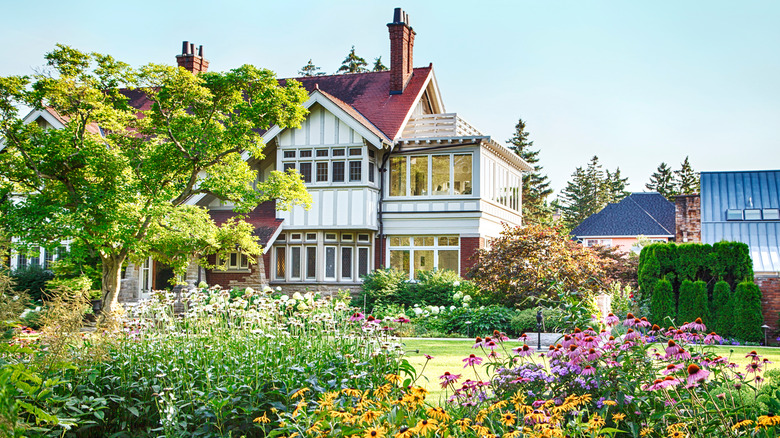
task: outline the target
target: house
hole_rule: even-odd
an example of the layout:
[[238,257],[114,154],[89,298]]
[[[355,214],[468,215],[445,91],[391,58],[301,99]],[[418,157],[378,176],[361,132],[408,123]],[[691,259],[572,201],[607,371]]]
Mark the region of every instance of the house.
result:
[[619,247],[624,250],[637,252],[641,249],[638,245],[640,237],[653,242],[665,242],[675,240],[675,205],[669,201],[662,195],[656,192],[640,192],[631,194],[619,202],[609,204],[600,211],[588,217],[570,233],[588,247],[596,245],[611,247]]
[[771,339],[778,334],[777,319],[780,309],[780,170],[765,170],[761,171],[717,171],[701,172],[701,193],[676,198],[678,235],[685,235],[684,241],[708,243],[712,244],[721,241],[738,241],[748,244],[753,264],[754,280],[761,290],[764,319],[772,328]]
[[[191,264],[185,280],[192,286],[202,281],[227,287],[283,286],[286,291],[356,289],[361,283],[361,277],[376,268],[390,266],[406,272],[411,280],[420,270],[449,269],[464,275],[473,263],[471,256],[501,232],[502,224],[521,225],[521,175],[533,169],[508,148],[467,123],[455,113],[447,113],[432,65],[413,68],[413,48],[416,35],[405,12],[397,8],[389,28],[391,52],[390,71],[295,78],[309,91],[308,116],[299,129],[273,127],[263,133],[265,159],[250,163],[262,179],[272,170],[298,169],[314,202],[310,211],[298,206],[287,212],[276,211],[273,203],[262,204],[247,216],[265,250],[254,265],[243,254],[231,253],[226,261],[227,270],[207,270]],[[150,259],[139,265],[129,264],[124,273],[120,298],[128,301],[143,297],[158,284],[163,268]],[[206,207],[218,224],[233,216],[232,206],[206,194],[188,200],[192,204]],[[208,65],[201,52],[185,41],[177,64],[194,72],[206,71]],[[131,105],[140,108],[149,104],[141,93],[129,93]]]

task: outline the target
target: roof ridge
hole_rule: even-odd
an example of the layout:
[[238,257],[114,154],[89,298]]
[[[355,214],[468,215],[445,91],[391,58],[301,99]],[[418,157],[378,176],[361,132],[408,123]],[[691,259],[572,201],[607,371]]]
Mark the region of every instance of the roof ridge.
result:
[[[385,140],[392,143],[392,140],[367,117],[354,106],[325,91],[320,88],[315,89],[338,105],[344,105],[350,108],[363,118],[367,123],[379,133],[381,133]],[[363,121],[358,120],[359,123],[363,124]]]
[[674,232],[669,230],[663,225],[651,214],[646,210],[637,202],[633,199],[631,199],[631,195],[630,195],[625,199],[628,199],[633,203],[643,212],[648,216],[657,224],[663,229],[669,233],[671,234],[675,234]]

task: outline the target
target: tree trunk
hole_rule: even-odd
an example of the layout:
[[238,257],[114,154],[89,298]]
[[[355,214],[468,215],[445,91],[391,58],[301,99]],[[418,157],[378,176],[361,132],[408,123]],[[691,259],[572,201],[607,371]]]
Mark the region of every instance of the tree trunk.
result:
[[125,257],[116,255],[102,256],[102,294],[103,292],[102,305],[103,313],[107,314],[113,311],[118,303],[118,298],[121,279],[121,268],[124,261]]

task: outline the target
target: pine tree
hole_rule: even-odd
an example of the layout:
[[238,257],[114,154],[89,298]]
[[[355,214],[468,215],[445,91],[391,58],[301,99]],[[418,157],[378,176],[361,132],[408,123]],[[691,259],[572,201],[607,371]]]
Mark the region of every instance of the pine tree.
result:
[[550,223],[552,216],[552,210],[546,203],[546,199],[553,191],[550,187],[550,183],[547,176],[541,173],[542,166],[536,164],[539,160],[538,156],[539,150],[532,150],[533,142],[528,139],[529,133],[525,131],[527,124],[520,118],[515,127],[515,132],[512,138],[508,140],[514,152],[535,169],[532,173],[524,173],[522,179],[522,207],[524,222],[529,223]]
[[645,186],[648,190],[655,191],[659,193],[672,202],[674,196],[678,194],[675,185],[674,174],[669,166],[663,161],[652,175],[649,182]]
[[306,65],[301,68],[298,72],[299,75],[303,77],[321,76],[326,74],[324,72],[320,72],[321,68],[314,65],[311,58]]
[[621,174],[619,166],[614,173],[606,169],[605,176],[605,194],[607,203],[616,203],[620,201],[630,194],[625,188],[629,177],[621,178]]
[[336,73],[357,73],[366,72],[369,70],[366,68],[367,64],[364,58],[357,56],[355,52],[354,44],[349,53],[342,63],[341,68],[340,66]]
[[572,175],[572,180],[567,183],[567,187],[561,192],[560,201],[562,206],[563,220],[566,227],[573,229],[587,217],[601,210],[606,204],[607,198],[605,190],[605,176],[597,156],[593,156],[586,169],[578,167]]
[[377,72],[382,71],[386,71],[389,69],[382,62],[381,60],[381,56],[376,58],[373,66],[372,71]]
[[700,188],[700,182],[699,175],[695,172],[693,170],[689,162],[689,158],[687,155],[685,159],[681,164],[681,168],[674,172],[675,176],[676,191],[680,194],[687,194],[698,193]]

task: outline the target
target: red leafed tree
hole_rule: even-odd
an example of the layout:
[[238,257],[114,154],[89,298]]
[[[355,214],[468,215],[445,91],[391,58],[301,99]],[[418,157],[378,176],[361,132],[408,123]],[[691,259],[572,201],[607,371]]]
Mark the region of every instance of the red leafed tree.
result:
[[477,262],[468,275],[478,284],[489,301],[511,306],[529,307],[531,299],[544,299],[554,296],[557,288],[589,294],[594,294],[603,289],[604,268],[603,263],[593,251],[576,243],[559,227],[546,227],[538,225],[531,225],[524,227],[510,227],[506,226],[500,237],[493,241],[490,249],[478,251]]

